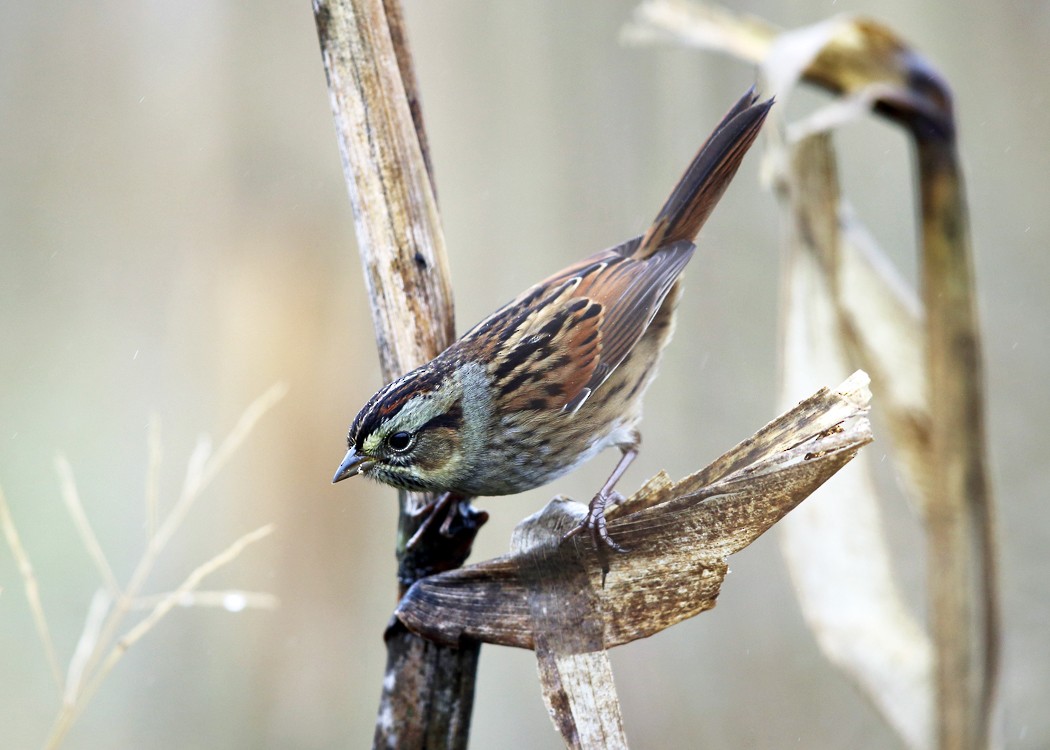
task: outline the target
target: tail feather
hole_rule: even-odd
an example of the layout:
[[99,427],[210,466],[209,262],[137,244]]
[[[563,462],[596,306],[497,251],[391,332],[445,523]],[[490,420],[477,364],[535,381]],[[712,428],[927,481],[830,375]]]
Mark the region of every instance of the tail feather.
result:
[[682,240],[692,243],[734,176],[744,156],[753,143],[773,103],[773,98],[759,104],[753,86],[729,111],[700,149],[632,254],[638,258],[646,258],[661,248]]

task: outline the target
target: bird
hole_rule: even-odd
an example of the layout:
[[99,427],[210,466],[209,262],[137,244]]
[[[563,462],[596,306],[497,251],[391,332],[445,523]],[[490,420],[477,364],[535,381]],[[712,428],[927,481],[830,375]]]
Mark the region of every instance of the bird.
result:
[[673,330],[681,273],[695,251],[695,239],[757,137],[774,99],[761,102],[753,87],[736,102],[700,148],[648,229],[640,236],[581,260],[532,286],[480,322],[432,360],[385,385],[368,400],[353,420],[347,435],[348,449],[333,478],[333,484],[358,474],[401,489],[440,493],[443,500],[514,494],[548,484],[613,446],[622,453],[610,477],[589,503],[586,516],[565,538],[588,531],[598,554],[604,578],[609,569],[607,550],[626,551],[609,536],[605,516],[606,504],[620,499],[614,486],[639,452],[642,400]]

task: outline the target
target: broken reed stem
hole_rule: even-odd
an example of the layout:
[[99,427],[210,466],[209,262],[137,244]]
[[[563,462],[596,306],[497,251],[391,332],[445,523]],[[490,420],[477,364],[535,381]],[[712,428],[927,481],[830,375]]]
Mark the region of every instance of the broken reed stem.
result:
[[422,114],[422,110],[411,52],[407,42],[407,35],[403,14],[399,0],[382,0],[391,41],[412,119],[430,187],[436,206],[437,200],[437,190],[427,137]]
[[452,297],[442,229],[417,126],[408,105],[406,87],[399,61],[409,64],[407,51],[397,55],[381,0],[315,0],[314,9],[342,161],[354,214],[359,250],[365,270],[383,376],[389,381],[436,356],[454,340]]

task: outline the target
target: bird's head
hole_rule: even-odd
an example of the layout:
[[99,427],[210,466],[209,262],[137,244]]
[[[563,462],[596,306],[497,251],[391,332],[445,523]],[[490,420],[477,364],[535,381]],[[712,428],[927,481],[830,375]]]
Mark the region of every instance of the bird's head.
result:
[[354,419],[348,434],[348,450],[333,479],[333,483],[360,474],[392,486],[410,490],[439,492],[455,489],[467,468],[467,458],[480,435],[487,396],[482,368],[478,365],[443,366],[440,361],[434,361],[386,385],[370,399]]

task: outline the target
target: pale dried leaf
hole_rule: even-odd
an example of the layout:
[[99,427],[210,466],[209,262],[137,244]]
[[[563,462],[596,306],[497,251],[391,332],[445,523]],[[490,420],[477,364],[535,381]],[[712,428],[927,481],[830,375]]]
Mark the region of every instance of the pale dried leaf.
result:
[[869,116],[874,105],[891,91],[889,87],[873,84],[829,103],[808,114],[804,118],[785,124],[786,141],[792,144],[810,136],[836,129]]
[[[891,29],[870,19],[857,18],[843,23],[803,73],[806,81],[838,94],[878,91],[876,111],[907,130],[915,146],[921,214],[923,299],[926,307],[923,357],[928,405],[910,415],[895,408],[888,421],[911,485],[924,497],[924,518],[928,540],[931,619],[936,649],[936,733],[943,746],[981,746],[989,741],[999,662],[999,616],[994,508],[987,467],[980,341],[974,295],[974,274],[969,226],[957,149],[951,90],[935,67]],[[777,30],[752,23],[747,31],[748,45],[739,44],[745,19],[725,11],[718,13],[678,13],[679,23],[718,26],[733,42],[716,42],[710,46],[754,62],[764,59],[777,37]],[[688,45],[713,36],[712,29],[663,29],[664,34]],[[907,366],[900,391],[905,392],[923,367]],[[813,45],[801,44],[799,59],[810,53]],[[896,386],[887,376],[874,382]],[[657,5],[686,5],[668,0]]]
[[781,112],[794,90],[817,58],[833,39],[840,34],[850,21],[843,17],[835,17],[814,24],[783,32],[776,35],[760,61],[763,77],[769,86],[771,92],[776,94],[782,105]]
[[[781,525],[780,538],[802,611],[825,654],[854,678],[911,748],[929,747],[932,737],[932,653],[926,634],[904,604],[893,577],[890,554],[885,544],[878,502],[869,474],[870,457],[866,455],[835,477]],[[841,285],[838,278],[839,236],[838,186],[828,135],[805,138],[792,151],[785,189],[794,220],[784,285],[783,403],[788,403],[815,383],[848,366],[842,340]],[[877,328],[888,322],[864,317],[850,321],[862,329]],[[849,290],[867,298],[878,297],[865,289],[853,287]],[[865,274],[866,283],[880,284],[879,277]],[[870,304],[862,308],[866,314],[872,312]]]
[[837,309],[841,328],[840,333],[850,361],[863,367],[871,374],[873,385],[880,397],[880,414],[893,450],[894,459],[908,490],[908,498],[923,516],[930,487],[930,415],[927,394],[924,323],[918,298],[844,201],[839,210],[840,242],[835,269]]
[[621,33],[621,42],[638,45],[666,40],[718,51],[758,64],[766,56],[770,41],[777,32],[776,28],[758,17],[736,14],[715,6],[677,0],[646,0],[637,7]]

